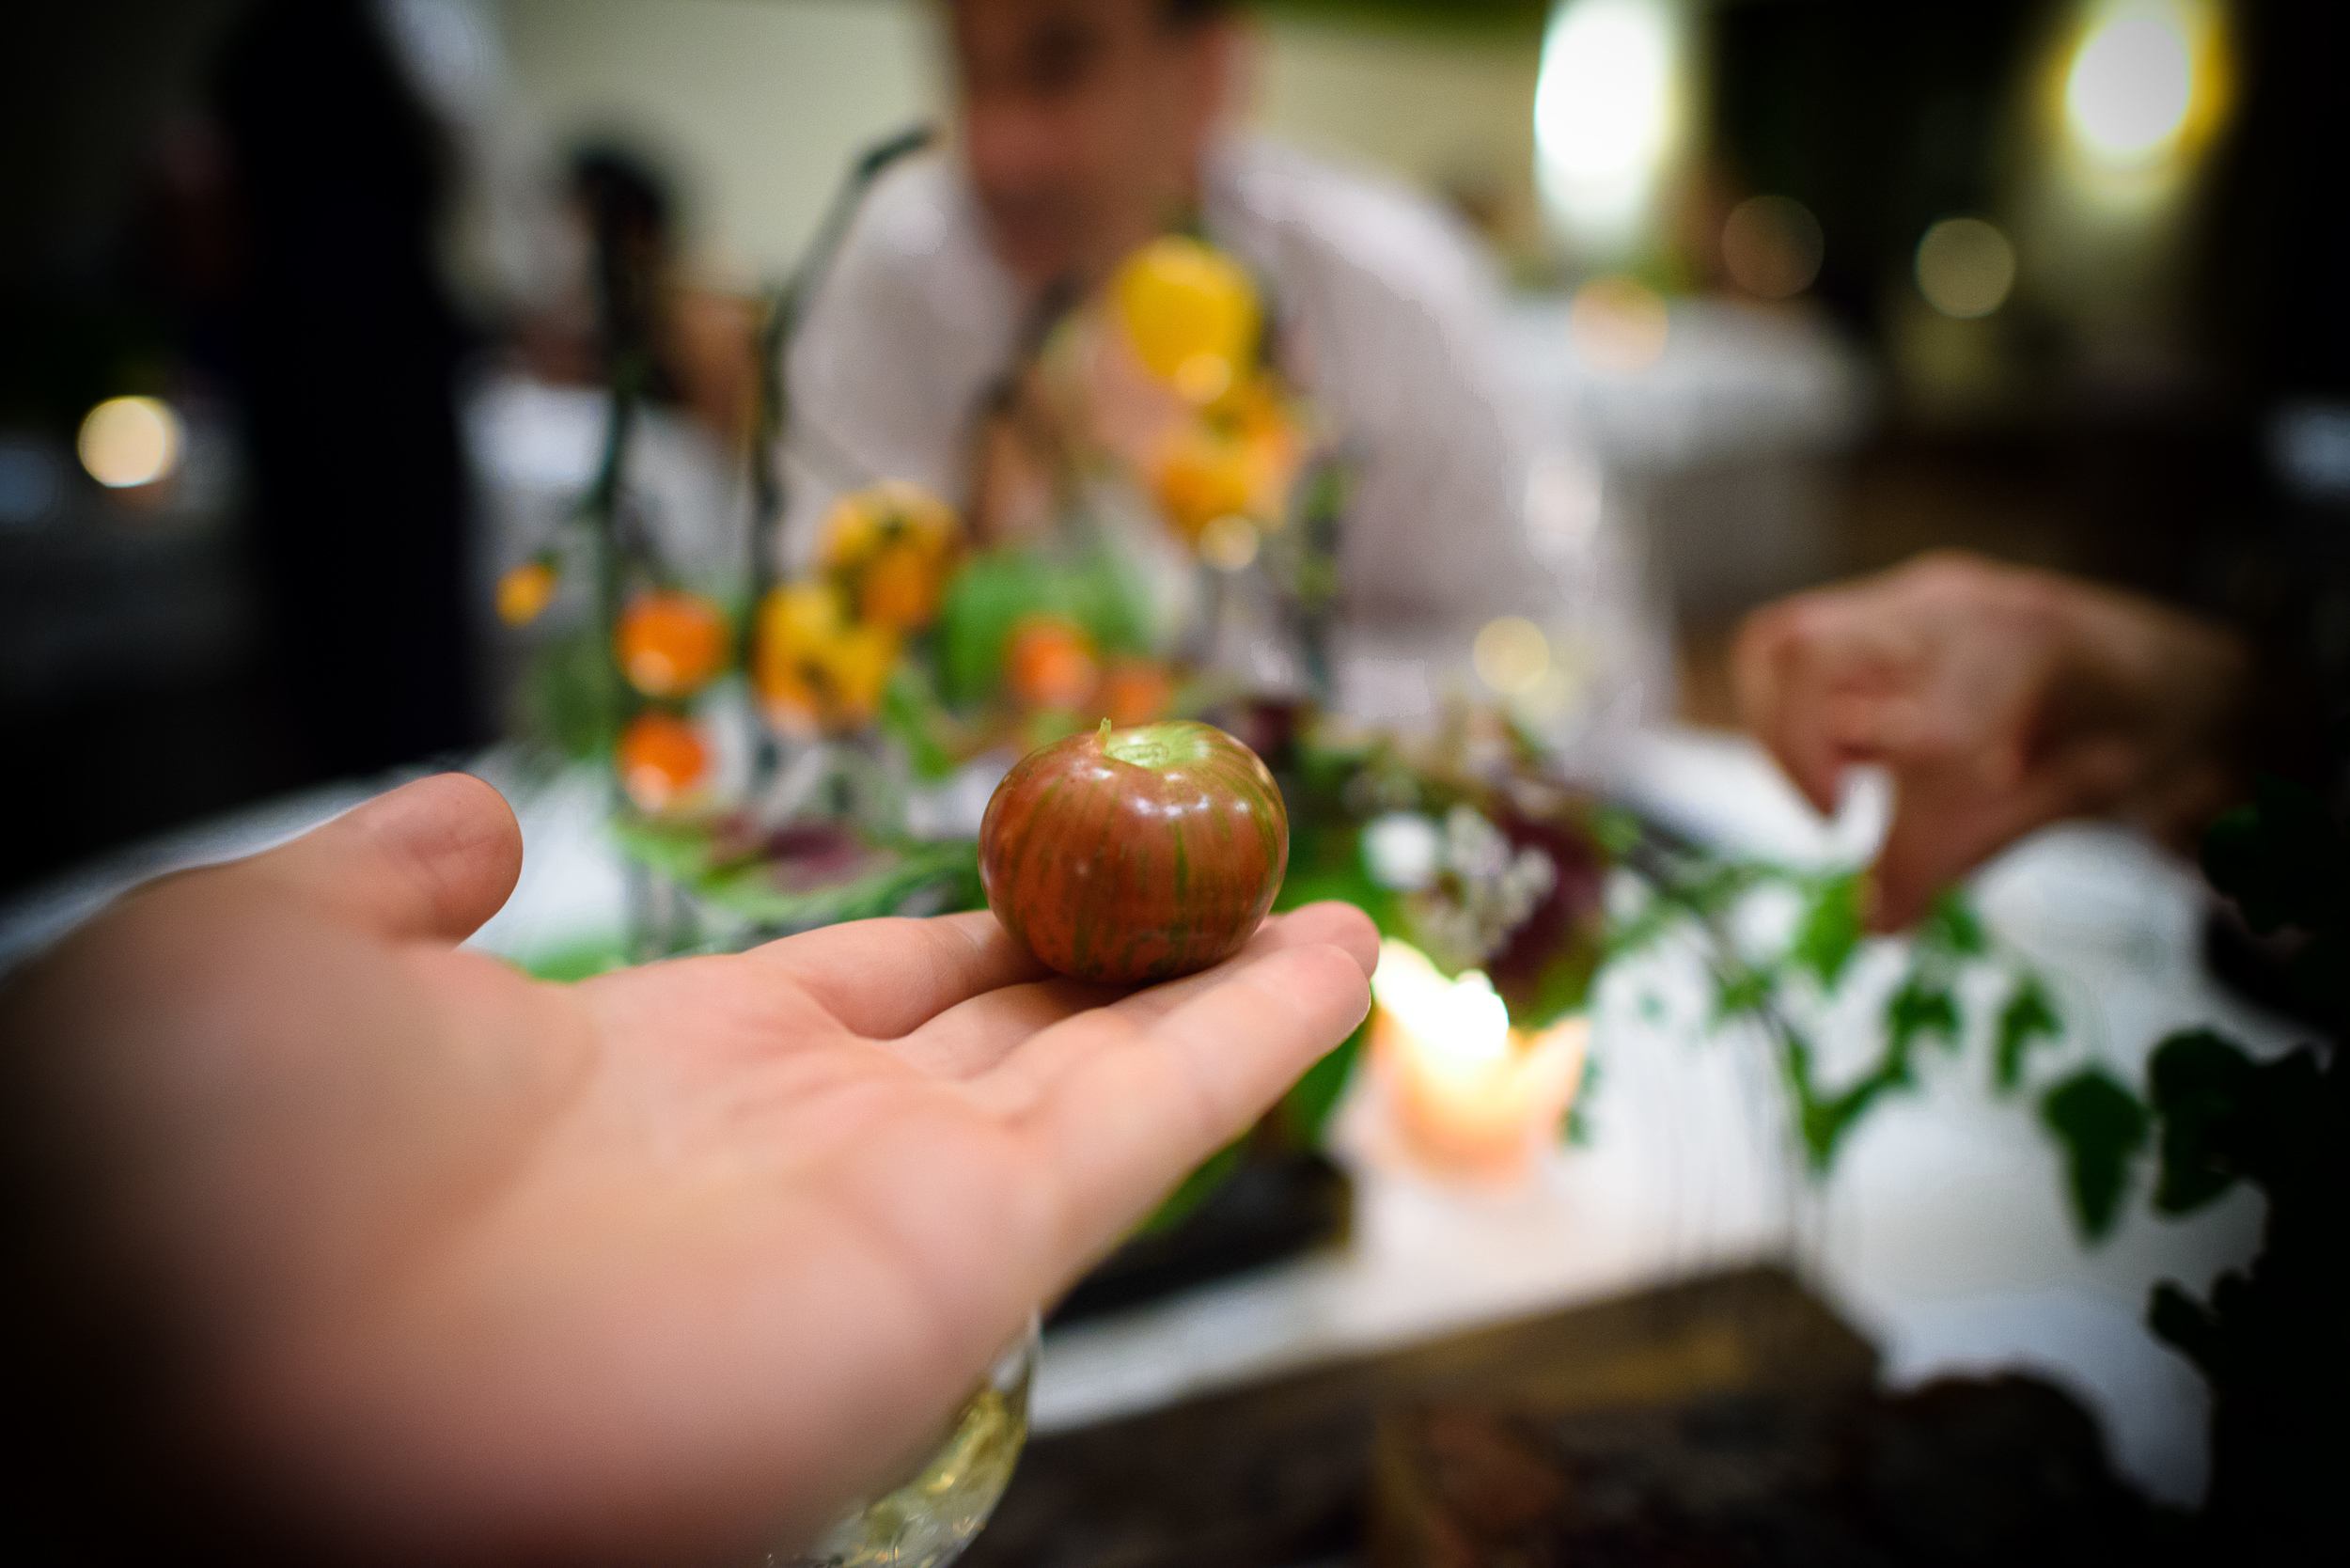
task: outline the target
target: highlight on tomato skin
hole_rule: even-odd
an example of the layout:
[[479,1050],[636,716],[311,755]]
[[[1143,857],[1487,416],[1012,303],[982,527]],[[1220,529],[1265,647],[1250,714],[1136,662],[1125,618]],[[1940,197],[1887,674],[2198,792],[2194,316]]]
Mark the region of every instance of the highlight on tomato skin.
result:
[[1239,951],[1262,921],[1286,872],[1289,822],[1279,789],[1261,760],[1241,742],[1205,724],[1176,720],[1117,730],[1106,721],[1098,729],[1073,735],[1031,753],[1013,767],[992,797],[980,829],[980,874],[990,906],[1003,925],[1049,967],[1076,979],[1120,985],[1154,983],[1211,966]]

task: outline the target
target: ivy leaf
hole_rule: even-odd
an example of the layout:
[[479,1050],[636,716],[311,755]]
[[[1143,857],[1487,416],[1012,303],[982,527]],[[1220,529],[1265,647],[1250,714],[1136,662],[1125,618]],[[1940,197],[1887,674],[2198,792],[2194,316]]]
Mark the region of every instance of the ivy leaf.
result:
[[1765,968],[1742,968],[1719,978],[1716,989],[1715,1017],[1717,1024],[1736,1016],[1757,1011],[1772,998],[1775,992],[1775,977]]
[[1922,1035],[1937,1036],[1947,1050],[1959,1044],[1961,1022],[1955,998],[1947,987],[1930,982],[1913,972],[1887,1002],[1885,1016],[1888,1058],[1896,1058],[1904,1063],[1911,1044]]
[[1861,933],[1860,897],[1861,876],[1856,872],[1832,878],[1821,885],[1794,942],[1791,956],[1794,963],[1816,975],[1823,988],[1833,992],[1859,943]]
[[2041,1100],[2041,1119],[2064,1146],[2076,1217],[2087,1238],[2094,1241],[2108,1233],[2117,1220],[2130,1164],[2147,1142],[2150,1120],[2146,1106],[2102,1068],[2089,1067],[2056,1085]]
[[1997,1029],[1995,1052],[1995,1086],[2002,1093],[2013,1093],[2021,1085],[2024,1057],[2034,1042],[2060,1039],[2064,1029],[2060,1019],[2054,1010],[2038,975],[2027,974],[2017,986],[2000,1014]]
[[1980,919],[1958,889],[1950,888],[1935,899],[1916,938],[1920,948],[1965,957],[1980,956],[1988,949],[1987,935]]
[[2220,1324],[2211,1310],[2170,1280],[2157,1282],[2149,1300],[2148,1327],[2156,1337],[2171,1344],[2196,1365],[2207,1378],[2217,1383],[2227,1368],[2224,1337]]
[[1796,1103],[1798,1131],[1804,1142],[1810,1167],[1815,1175],[1826,1173],[1843,1138],[1882,1094],[1908,1084],[1909,1078],[1905,1059],[1890,1050],[1874,1070],[1841,1091],[1823,1096],[1811,1079],[1811,1045],[1800,1035],[1789,1029],[1784,1034],[1784,1071]]
[[2150,1058],[2148,1074],[2153,1108],[2160,1119],[2159,1165],[2154,1199],[2156,1207],[2171,1215],[2188,1213],[2223,1196],[2239,1178],[2231,1159],[2232,1126],[2253,1084],[2254,1065],[2238,1046],[2208,1029],[2177,1032],[2162,1041]]

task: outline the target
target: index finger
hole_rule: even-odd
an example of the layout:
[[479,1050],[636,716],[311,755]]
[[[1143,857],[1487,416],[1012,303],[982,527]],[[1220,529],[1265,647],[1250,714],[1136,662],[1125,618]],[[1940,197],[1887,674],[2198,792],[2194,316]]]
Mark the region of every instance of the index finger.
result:
[[1836,670],[1836,647],[1825,623],[1828,612],[1821,595],[1805,595],[1756,612],[1742,628],[1732,652],[1732,678],[1741,724],[1762,745],[1799,791],[1824,814],[1834,811],[1839,779],[1848,759],[1834,745],[1827,709]]
[[1368,978],[1360,958],[1339,945],[1318,944],[1279,949],[1241,966],[1158,1018],[1126,1027],[1070,1066],[1018,1120],[1055,1201],[1058,1229],[1050,1263],[1065,1272],[1106,1246],[1187,1173],[1261,1114],[1313,1061],[1346,1039],[1370,1010]]
[[918,918],[887,917],[851,922],[781,939],[746,954],[787,974],[844,1027],[870,1039],[895,1041],[957,1004],[999,988],[1042,978],[1046,969],[986,911]]

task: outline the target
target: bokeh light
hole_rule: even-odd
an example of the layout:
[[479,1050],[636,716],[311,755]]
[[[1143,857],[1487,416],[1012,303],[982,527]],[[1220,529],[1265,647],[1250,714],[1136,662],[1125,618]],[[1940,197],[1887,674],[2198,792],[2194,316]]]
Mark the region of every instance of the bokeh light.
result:
[[2087,28],[2064,84],[2066,120],[2074,135],[2093,159],[2115,166],[2152,161],[2176,137],[2186,117],[2195,86],[2188,20],[2180,7],[2158,0],[2128,0],[2107,8]]
[[2007,236],[1990,223],[1973,217],[1955,217],[1936,223],[1926,231],[1916,252],[1915,270],[1918,287],[1928,303],[1944,315],[1961,320],[1990,315],[2004,303],[2013,285],[2016,271],[2015,253]]
[[1478,676],[1488,687],[1503,697],[1522,694],[1536,688],[1549,669],[1551,661],[1548,641],[1542,629],[1527,619],[1512,616],[1495,619],[1480,630],[1472,648],[1472,663]]
[[1553,214],[1573,238],[1602,248],[1625,246],[1637,236],[1681,128],[1678,14],[1658,0],[1568,0],[1555,12],[1544,40],[1534,104],[1538,177]]
[[77,442],[77,452],[87,473],[102,485],[118,489],[146,485],[166,478],[178,465],[184,445],[183,428],[178,415],[163,400],[146,397],[118,397],[97,404],[82,422]]
[[1237,514],[1228,514],[1210,521],[1201,531],[1198,547],[1201,557],[1217,570],[1230,573],[1245,571],[1256,558],[1260,543],[1260,530],[1250,519]]
[[1579,359],[1599,370],[1622,374],[1635,373],[1653,366],[1663,354],[1669,333],[1669,316],[1664,300],[1645,285],[1625,276],[1597,278],[1577,290],[1569,310],[1569,337]]
[[1723,261],[1733,282],[1746,292],[1766,300],[1786,299],[1801,292],[1816,280],[1825,258],[1825,238],[1820,224],[1808,208],[1787,196],[1765,195],[1748,198],[1731,211],[1721,236]]

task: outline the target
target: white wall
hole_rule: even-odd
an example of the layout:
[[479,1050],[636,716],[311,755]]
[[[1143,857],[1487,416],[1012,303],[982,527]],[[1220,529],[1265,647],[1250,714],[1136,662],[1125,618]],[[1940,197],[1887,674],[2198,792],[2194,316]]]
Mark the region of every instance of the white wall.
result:
[[[518,109],[556,147],[591,132],[622,132],[666,158],[683,180],[692,246],[705,270],[741,283],[781,274],[811,231],[839,169],[856,149],[929,111],[940,101],[932,7],[927,0],[503,0],[500,12]],[[1264,27],[1255,118],[1275,133],[1308,148],[1366,162],[1426,185],[1466,179],[1528,189],[1535,48],[1276,22]]]
[[857,149],[929,111],[933,99],[930,19],[916,0],[504,0],[505,42],[520,109],[558,148],[586,133],[619,133],[662,156],[682,180],[691,248],[701,266],[725,280],[744,283],[781,275],[811,232],[841,168]]

